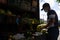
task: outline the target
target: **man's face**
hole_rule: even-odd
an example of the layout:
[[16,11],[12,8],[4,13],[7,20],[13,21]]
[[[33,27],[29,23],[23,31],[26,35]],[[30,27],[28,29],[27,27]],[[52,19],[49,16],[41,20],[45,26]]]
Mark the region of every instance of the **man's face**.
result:
[[47,12],[48,12],[48,7],[44,7],[44,11]]

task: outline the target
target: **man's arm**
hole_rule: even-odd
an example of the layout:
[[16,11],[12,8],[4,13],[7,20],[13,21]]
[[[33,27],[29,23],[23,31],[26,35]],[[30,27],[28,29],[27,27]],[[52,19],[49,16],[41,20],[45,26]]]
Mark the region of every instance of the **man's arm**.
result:
[[47,25],[44,27],[46,28],[54,23],[55,23],[55,14],[51,14],[49,17],[49,19]]

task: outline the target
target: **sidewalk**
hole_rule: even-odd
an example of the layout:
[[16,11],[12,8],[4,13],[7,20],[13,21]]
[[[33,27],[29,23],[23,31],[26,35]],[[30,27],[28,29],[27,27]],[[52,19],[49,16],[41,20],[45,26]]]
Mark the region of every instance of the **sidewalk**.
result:
[[59,33],[58,40],[60,40],[60,27],[59,29]]

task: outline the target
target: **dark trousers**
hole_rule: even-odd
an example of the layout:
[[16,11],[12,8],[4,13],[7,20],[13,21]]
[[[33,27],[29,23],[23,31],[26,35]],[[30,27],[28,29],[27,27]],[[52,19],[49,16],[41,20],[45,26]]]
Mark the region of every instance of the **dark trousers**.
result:
[[57,28],[51,27],[53,28],[49,28],[48,31],[47,39],[45,40],[57,40],[59,33],[59,29]]

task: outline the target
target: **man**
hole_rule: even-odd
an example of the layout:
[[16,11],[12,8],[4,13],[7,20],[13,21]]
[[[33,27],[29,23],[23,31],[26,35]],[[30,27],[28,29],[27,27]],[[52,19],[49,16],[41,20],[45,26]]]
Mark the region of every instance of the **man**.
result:
[[43,4],[43,8],[40,10],[45,10],[43,11],[47,12],[47,24],[48,25],[44,26],[48,28],[48,32],[47,30],[48,33],[48,36],[46,40],[57,40],[59,34],[58,23],[58,17],[55,11],[51,9],[49,4],[48,3],[44,3],[46,4]]
[[20,22],[21,21],[20,16],[21,15],[17,15],[16,22],[18,26]]

